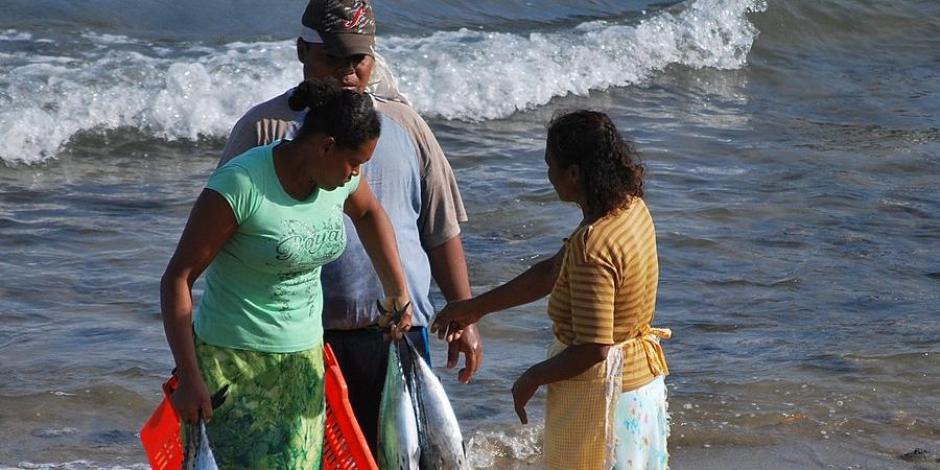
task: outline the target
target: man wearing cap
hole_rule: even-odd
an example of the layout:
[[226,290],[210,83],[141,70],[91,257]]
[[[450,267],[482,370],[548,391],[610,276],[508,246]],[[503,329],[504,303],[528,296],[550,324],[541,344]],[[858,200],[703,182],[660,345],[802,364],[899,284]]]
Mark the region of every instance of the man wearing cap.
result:
[[[381,118],[382,131],[372,159],[364,168],[364,176],[392,221],[409,286],[413,312],[413,326],[408,335],[425,358],[429,360],[427,326],[434,313],[429,296],[432,276],[448,302],[471,297],[468,275],[458,223],[466,221],[466,215],[453,172],[430,128],[412,108],[398,100],[373,95],[375,106]],[[323,267],[322,278],[324,297],[323,322],[325,338],[336,354],[349,388],[351,404],[371,448],[375,451],[379,407],[388,356],[388,346],[376,324],[380,316],[375,300],[382,297],[382,289],[355,231],[347,218],[348,248],[338,260]],[[303,65],[304,79],[333,78],[346,88],[364,91],[369,84],[376,58],[374,47],[375,23],[371,5],[364,0],[310,0],[302,17],[302,30],[297,42],[298,59]],[[226,144],[220,165],[251,148],[289,136],[297,114],[288,107],[290,89],[284,94],[254,107],[236,123]],[[461,352],[465,357],[465,367],[457,374],[460,382],[468,382],[482,361],[482,345],[476,329],[466,329],[448,348],[447,367],[455,367]]]

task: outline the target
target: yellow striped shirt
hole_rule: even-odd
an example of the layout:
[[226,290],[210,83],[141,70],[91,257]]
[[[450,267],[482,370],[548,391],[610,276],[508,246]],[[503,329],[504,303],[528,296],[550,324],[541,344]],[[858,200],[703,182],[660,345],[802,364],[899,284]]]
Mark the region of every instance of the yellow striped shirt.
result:
[[[642,199],[634,198],[626,208],[608,215],[589,225],[579,228],[566,243],[563,265],[549,300],[548,311],[556,338],[566,346],[592,343],[612,345],[647,335],[654,315],[659,273],[654,225],[647,207]],[[644,341],[630,341],[624,345],[623,391],[633,390],[668,372],[661,348],[644,345]]]

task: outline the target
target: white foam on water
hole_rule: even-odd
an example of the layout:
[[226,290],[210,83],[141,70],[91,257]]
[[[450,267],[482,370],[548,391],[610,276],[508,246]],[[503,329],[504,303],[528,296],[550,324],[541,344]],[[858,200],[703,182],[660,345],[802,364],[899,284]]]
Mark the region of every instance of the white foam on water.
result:
[[[12,52],[0,64],[0,159],[7,163],[38,163],[54,157],[77,134],[130,127],[166,140],[225,137],[236,120],[251,106],[283,92],[302,78],[292,41],[248,43],[168,49],[166,45],[151,47],[139,40],[121,36],[86,33],[80,36],[88,47],[77,47],[75,54],[45,55],[31,51]],[[421,38],[380,37],[378,47],[400,78],[401,88],[421,114],[452,119],[476,120],[497,119],[544,104],[556,97],[640,83],[672,64],[725,69],[742,68],[757,32],[745,13],[766,8],[762,0],[694,0],[675,10],[661,11],[633,25],[594,21],[565,32],[519,34],[467,31],[438,32]],[[8,29],[0,32],[0,40],[41,42],[46,39]]]
[[149,465],[143,464],[134,464],[127,466],[116,466],[106,465],[86,460],[75,460],[75,461],[56,463],[43,463],[19,462],[17,467],[4,467],[0,466],[0,470],[29,470],[38,469],[47,470],[45,469],[66,470],[144,470],[149,468]]
[[472,468],[491,468],[507,460],[532,464],[537,462],[542,453],[542,444],[543,424],[533,424],[526,426],[499,426],[495,428],[479,429],[474,432],[469,439],[467,447],[468,457]]
[[81,34],[82,38],[92,41],[100,45],[117,45],[136,44],[140,44],[141,42],[132,38],[120,35],[104,34],[92,32],[88,31]]
[[0,41],[24,41],[29,40],[33,37],[30,33],[26,32],[21,32],[11,29],[10,29],[0,31]]
[[[108,47],[89,59],[15,54],[12,67],[0,66],[0,74],[7,77],[0,86],[0,158],[9,163],[37,163],[52,157],[77,133],[131,127],[167,140],[186,139],[226,135],[237,119],[254,104],[280,93],[302,78],[300,68],[295,66],[294,49],[290,43],[257,43],[249,45],[234,44],[218,49],[195,48],[181,51],[186,58],[167,58]],[[106,37],[103,44],[124,44],[113,37]]]
[[62,428],[53,428],[36,430],[31,434],[36,437],[47,438],[51,438],[64,436],[76,433],[78,429],[70,427],[64,427]]
[[456,32],[438,32],[427,38],[392,38],[385,41],[386,55],[397,71],[402,89],[411,97],[417,109],[424,114],[460,119],[494,119],[547,103],[555,97],[641,83],[655,73],[675,64],[696,68],[736,69],[745,65],[747,56],[757,32],[746,16],[747,12],[765,8],[764,2],[749,0],[699,0],[687,4],[683,10],[659,12],[635,25],[622,25],[599,21],[581,24],[571,32],[521,35],[463,30]]

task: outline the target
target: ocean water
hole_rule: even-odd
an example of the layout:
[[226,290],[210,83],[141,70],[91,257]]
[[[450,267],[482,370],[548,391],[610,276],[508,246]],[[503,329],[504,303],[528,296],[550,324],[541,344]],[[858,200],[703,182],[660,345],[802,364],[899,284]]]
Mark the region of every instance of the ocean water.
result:
[[[472,220],[463,227],[474,289],[478,292],[512,278],[541,256],[553,253],[579,218],[576,208],[556,201],[542,162],[545,125],[555,111],[583,107],[604,110],[637,141],[649,170],[647,201],[656,222],[662,270],[656,325],[674,329],[668,343],[673,468],[940,468],[940,273],[940,3],[930,0],[859,0],[515,1],[376,1],[380,50],[390,62],[404,91],[431,125],[452,162]],[[160,398],[159,385],[172,366],[159,315],[158,282],[194,200],[215,164],[230,126],[250,106],[282,92],[302,78],[292,47],[304,1],[281,2],[277,8],[248,1],[160,2],[1,0],[0,16],[0,468],[120,469],[146,467],[136,432]],[[508,390],[517,375],[542,358],[552,335],[543,302],[488,317],[482,322],[487,358],[471,385],[456,384],[454,372],[443,369],[443,345],[435,343],[435,360],[470,444],[471,461],[477,468],[539,468],[541,427],[519,425]],[[912,464],[897,457],[918,447],[933,456]],[[528,407],[539,423],[543,394]]]

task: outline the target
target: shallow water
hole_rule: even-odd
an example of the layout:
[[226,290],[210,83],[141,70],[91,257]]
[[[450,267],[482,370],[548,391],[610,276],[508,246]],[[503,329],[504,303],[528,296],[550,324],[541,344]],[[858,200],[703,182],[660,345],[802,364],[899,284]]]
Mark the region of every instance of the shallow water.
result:
[[[674,328],[674,339],[664,344],[669,361],[674,468],[699,468],[711,460],[766,459],[737,468],[915,468],[896,456],[919,446],[940,457],[940,324],[935,317],[940,294],[940,127],[936,118],[940,103],[940,4],[929,1],[689,1],[671,5],[636,2],[450,2],[430,13],[411,0],[377,4],[381,50],[391,60],[406,92],[430,122],[452,162],[472,220],[463,227],[474,287],[478,291],[507,280],[556,248],[579,218],[575,208],[556,202],[542,163],[544,125],[556,110],[583,107],[605,110],[639,143],[649,170],[648,203],[656,221],[662,273],[656,325]],[[159,384],[172,365],[159,317],[158,282],[196,195],[216,162],[227,129],[248,106],[280,92],[301,78],[291,51],[293,12],[239,4],[239,14],[215,21],[211,2],[195,7],[173,2],[159,10],[101,0],[82,8],[60,0],[11,1],[0,19],[0,374],[0,468],[143,468],[136,432],[159,398]],[[551,334],[543,302],[484,319],[487,363],[470,386],[456,384],[453,373],[439,368],[479,468],[532,468],[538,465],[540,427],[517,425],[508,389],[519,372],[542,358]],[[529,407],[536,423],[542,418],[540,393]],[[435,343],[437,365],[443,362],[442,346]]]

